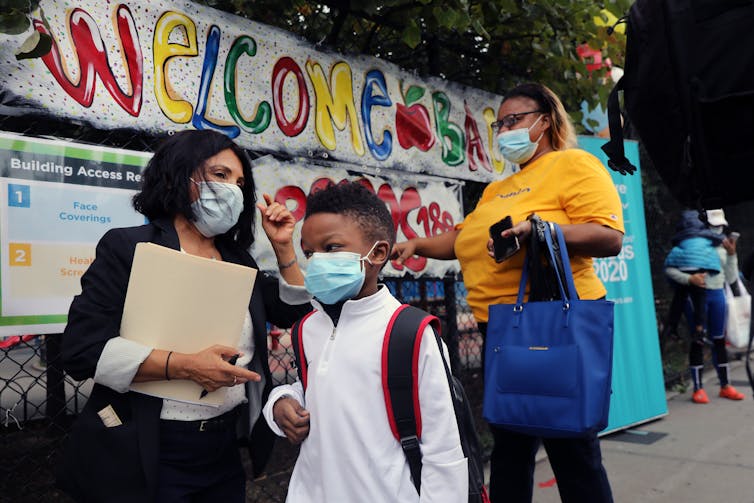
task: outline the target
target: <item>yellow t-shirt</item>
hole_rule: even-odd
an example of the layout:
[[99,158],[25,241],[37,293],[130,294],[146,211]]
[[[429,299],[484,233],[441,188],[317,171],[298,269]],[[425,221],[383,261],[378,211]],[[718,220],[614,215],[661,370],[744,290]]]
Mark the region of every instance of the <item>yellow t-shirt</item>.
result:
[[[488,305],[500,303],[514,303],[517,293],[527,247],[522,242],[522,250],[504,262],[498,264],[488,254],[489,227],[507,215],[512,217],[514,225],[535,213],[544,220],[564,224],[596,223],[624,232],[621,204],[617,191],[607,171],[597,158],[583,150],[569,149],[545,154],[514,175],[488,185],[474,210],[456,227],[460,230],[453,248],[462,268],[464,283],[468,292],[468,302],[477,321],[485,323],[488,319]],[[606,290],[593,270],[592,257],[575,256],[570,258],[576,288],[581,299],[596,299],[606,295]]]

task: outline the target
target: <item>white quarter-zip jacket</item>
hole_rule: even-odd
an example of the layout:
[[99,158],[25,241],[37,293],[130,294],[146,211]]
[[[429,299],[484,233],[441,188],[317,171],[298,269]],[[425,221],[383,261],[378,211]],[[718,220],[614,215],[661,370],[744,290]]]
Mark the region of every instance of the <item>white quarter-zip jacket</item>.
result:
[[280,436],[285,436],[273,419],[272,409],[275,402],[283,396],[295,397],[310,413],[310,431],[303,443],[291,478],[286,501],[290,503],[345,503],[358,502],[391,503],[433,502],[462,503],[467,501],[468,480],[467,463],[462,451],[449,388],[438,346],[432,329],[428,326],[423,334],[420,347],[418,371],[419,397],[422,427],[421,446],[423,465],[421,476],[421,497],[416,492],[403,451],[390,431],[382,385],[382,343],[389,320],[401,303],[382,285],[373,296],[345,302],[337,327],[317,302],[312,301],[318,311],[305,321],[302,334],[308,367],[308,382],[305,398],[301,384],[283,385],[273,389],[263,412],[270,427]]

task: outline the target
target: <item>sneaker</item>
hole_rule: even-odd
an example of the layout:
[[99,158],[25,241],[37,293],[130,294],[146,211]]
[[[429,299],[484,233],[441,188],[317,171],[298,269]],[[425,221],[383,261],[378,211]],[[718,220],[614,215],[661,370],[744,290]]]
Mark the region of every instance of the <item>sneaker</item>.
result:
[[744,400],[744,394],[739,392],[731,385],[726,385],[720,389],[719,396],[725,398],[732,400]]
[[709,399],[707,395],[705,389],[701,388],[694,392],[692,396],[692,400],[694,403],[703,404],[709,403]]

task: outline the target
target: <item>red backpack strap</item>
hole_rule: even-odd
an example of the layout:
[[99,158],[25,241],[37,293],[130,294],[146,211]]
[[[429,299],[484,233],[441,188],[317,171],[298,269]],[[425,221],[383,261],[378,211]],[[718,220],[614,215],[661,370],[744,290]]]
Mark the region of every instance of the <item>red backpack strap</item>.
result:
[[382,360],[382,383],[387,415],[391,430],[394,436],[400,443],[408,462],[414,484],[418,492],[420,488],[421,460],[422,456],[419,443],[422,427],[421,415],[419,403],[418,380],[419,352],[424,331],[427,325],[432,324],[438,334],[440,324],[437,318],[420,309],[404,304],[397,309],[389,321],[383,341]]
[[297,371],[299,380],[302,384],[304,392],[306,391],[308,378],[307,377],[308,372],[307,363],[303,342],[302,332],[303,324],[308,318],[317,311],[313,310],[305,315],[304,317],[294,323],[291,329],[291,344],[294,351],[295,361]]

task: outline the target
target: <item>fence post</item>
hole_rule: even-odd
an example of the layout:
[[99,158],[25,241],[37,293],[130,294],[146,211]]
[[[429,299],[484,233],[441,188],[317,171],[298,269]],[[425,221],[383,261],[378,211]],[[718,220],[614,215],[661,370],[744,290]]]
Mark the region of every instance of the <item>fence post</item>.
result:
[[47,418],[51,420],[52,424],[62,430],[65,428],[65,412],[66,403],[64,374],[61,363],[61,344],[62,334],[48,334],[45,338],[47,364],[46,373],[45,371],[47,385],[46,392],[46,405],[45,414]]
[[456,279],[453,275],[447,275],[443,278],[446,321],[445,325],[447,333],[445,339],[448,348],[451,368],[454,375],[458,375],[460,368],[459,341],[459,334],[457,320],[457,300],[455,287]]

